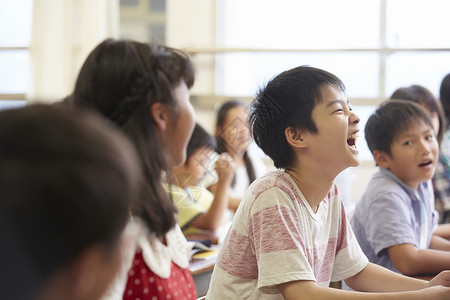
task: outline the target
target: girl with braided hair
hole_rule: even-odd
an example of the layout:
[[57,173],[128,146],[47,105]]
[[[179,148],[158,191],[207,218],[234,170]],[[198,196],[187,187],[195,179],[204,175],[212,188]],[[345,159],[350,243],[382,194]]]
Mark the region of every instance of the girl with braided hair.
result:
[[121,129],[134,144],[140,157],[142,170],[147,186],[140,200],[131,205],[131,213],[143,220],[146,225],[145,234],[138,236],[136,249],[129,249],[130,253],[124,253],[124,269],[105,297],[109,299],[162,299],[196,299],[196,291],[192,276],[187,268],[189,264],[186,241],[176,221],[176,209],[161,183],[166,172],[175,166],[181,165],[185,160],[187,144],[194,128],[194,112],[189,100],[189,90],[194,82],[194,68],[188,56],[179,50],[163,46],[152,45],[128,40],[118,40],[108,39],[99,44],[88,56],[80,71],[71,100],[73,105],[98,111]]

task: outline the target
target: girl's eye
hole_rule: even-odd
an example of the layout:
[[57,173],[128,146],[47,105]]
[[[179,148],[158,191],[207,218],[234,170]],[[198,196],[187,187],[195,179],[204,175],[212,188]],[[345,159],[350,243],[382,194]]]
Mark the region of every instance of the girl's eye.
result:
[[402,144],[406,146],[412,145],[412,141],[407,141]]
[[430,135],[426,136],[427,141],[428,140],[431,140],[433,137],[433,135]]

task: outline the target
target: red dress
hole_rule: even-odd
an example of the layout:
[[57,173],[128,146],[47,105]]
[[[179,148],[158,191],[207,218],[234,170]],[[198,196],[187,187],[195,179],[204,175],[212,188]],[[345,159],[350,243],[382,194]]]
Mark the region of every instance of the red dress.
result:
[[173,262],[171,264],[170,277],[166,278],[161,278],[152,271],[145,262],[142,252],[139,248],[134,257],[134,261],[128,274],[128,278],[123,297],[124,300],[159,300],[163,299],[180,300],[184,300],[197,299],[196,288],[190,272],[187,268],[182,268]]
[[125,267],[118,278],[118,282],[107,297],[102,299],[114,300],[120,297],[125,300],[184,300],[197,299],[196,287],[189,269],[188,247],[187,242],[180,228],[177,224],[176,226],[166,233],[163,240],[148,232],[143,232],[139,234],[136,240],[136,248],[132,249],[124,255]]

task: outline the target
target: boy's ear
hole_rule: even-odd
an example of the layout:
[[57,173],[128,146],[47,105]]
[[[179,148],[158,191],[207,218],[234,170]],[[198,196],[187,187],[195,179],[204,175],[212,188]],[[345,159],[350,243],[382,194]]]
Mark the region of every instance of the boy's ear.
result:
[[300,129],[289,127],[284,130],[286,139],[289,144],[295,148],[304,148],[308,146],[302,137],[302,135]]
[[373,155],[376,162],[378,166],[388,169],[390,164],[391,159],[389,155],[386,153],[378,150],[374,150]]
[[158,130],[163,131],[167,128],[168,122],[169,120],[168,109],[164,104],[160,102],[155,102],[157,103],[153,103],[150,109],[151,110],[150,112],[152,117],[155,122],[156,126]]

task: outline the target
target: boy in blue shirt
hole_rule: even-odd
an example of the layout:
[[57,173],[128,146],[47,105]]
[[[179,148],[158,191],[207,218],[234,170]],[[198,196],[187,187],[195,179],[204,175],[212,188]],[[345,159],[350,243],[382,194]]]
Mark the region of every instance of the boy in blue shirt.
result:
[[369,119],[365,129],[366,140],[379,169],[372,177],[362,197],[356,205],[351,224],[361,247],[370,261],[405,275],[435,274],[450,267],[450,242],[433,234],[437,226],[438,216],[434,208],[434,199],[431,181],[438,158],[438,145],[431,120],[426,111],[416,104],[409,101],[397,100],[389,100],[381,105]]

